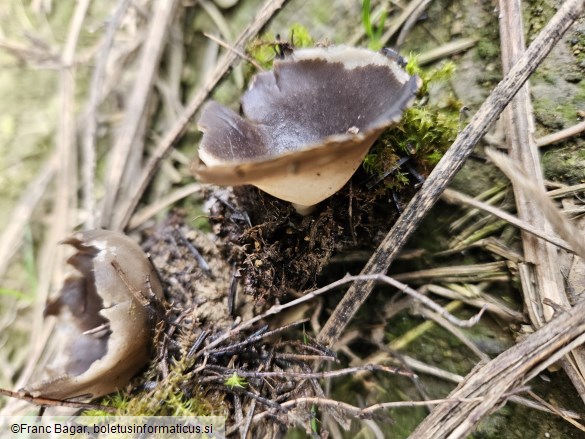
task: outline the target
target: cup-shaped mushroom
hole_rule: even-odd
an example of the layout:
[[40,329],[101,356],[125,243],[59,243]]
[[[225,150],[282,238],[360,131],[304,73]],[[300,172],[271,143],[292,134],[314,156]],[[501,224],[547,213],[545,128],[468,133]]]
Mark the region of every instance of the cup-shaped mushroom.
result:
[[59,317],[57,329],[62,349],[55,361],[46,370],[47,380],[31,384],[22,390],[28,394],[56,399],[66,399],[79,396],[96,397],[110,393],[127,385],[131,378],[148,362],[152,331],[151,315],[145,304],[155,295],[158,299],[162,298],[162,287],[152,265],[140,247],[128,237],[119,233],[103,230],[94,230],[75,234],[63,242],[74,246],[78,251],[67,261],[75,268],[75,273],[67,278],[58,297],[47,305],[46,314]]
[[399,121],[403,112],[412,102],[420,85],[419,77],[408,75],[395,60],[377,52],[344,46],[295,50],[287,59],[275,61],[273,70],[256,75],[241,100],[244,117],[213,101],[204,106],[198,125],[204,133],[198,151],[200,162],[193,165],[193,172],[201,181],[224,185],[251,184],[274,196],[301,206],[312,206],[332,195],[344,186],[359,166],[371,146],[384,130]]

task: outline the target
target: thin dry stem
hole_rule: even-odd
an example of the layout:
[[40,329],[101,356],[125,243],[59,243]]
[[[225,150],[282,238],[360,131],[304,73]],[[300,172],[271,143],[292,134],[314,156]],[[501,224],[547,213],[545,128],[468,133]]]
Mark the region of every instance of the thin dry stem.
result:
[[131,0],[121,0],[118,4],[115,12],[107,27],[101,49],[97,57],[90,84],[87,108],[84,120],[85,124],[82,147],[83,173],[83,205],[85,212],[85,229],[92,229],[96,227],[96,205],[94,183],[95,179],[97,134],[98,122],[98,108],[102,98],[107,65],[110,53],[112,49],[116,32],[120,25]]
[[365,275],[351,276],[347,275],[343,278],[326,286],[306,294],[299,298],[285,304],[273,306],[265,312],[246,321],[238,325],[217,338],[197,353],[197,357],[205,354],[225,340],[231,338],[236,334],[262,320],[272,315],[278,314],[284,310],[305,302],[345,284],[352,282],[367,280],[389,284],[412,297],[449,320],[452,323],[461,327],[469,327],[475,325],[485,310],[483,309],[475,316],[467,320],[461,320],[451,315],[449,311],[437,304],[427,297],[405,285],[387,276],[379,274]]
[[0,280],[4,275],[10,262],[22,244],[25,229],[30,222],[31,217],[35,208],[41,200],[46,190],[54,176],[57,169],[57,155],[53,154],[45,163],[35,178],[26,188],[17,204],[13,209],[9,221],[0,238]]
[[[139,201],[154,175],[161,161],[187,128],[193,116],[207,98],[209,94],[235,61],[240,58],[232,51],[228,51],[222,57],[217,64],[216,68],[210,77],[193,97],[185,109],[178,117],[175,123],[163,137],[148,160],[139,177],[128,192],[126,199],[122,201],[118,207],[121,214],[118,226],[121,230],[126,227]],[[240,35],[234,44],[234,49],[243,50],[247,41],[256,35],[281,7],[285,4],[287,0],[267,0],[255,18],[250,24]]]
[[[179,0],[169,0],[161,2],[154,2],[147,37],[142,49],[138,69],[140,80],[135,81],[135,85],[130,95],[124,114],[124,119],[109,158],[107,171],[105,179],[105,194],[103,207],[100,220],[102,227],[120,231],[117,209],[114,209],[120,187],[131,187],[135,180],[133,173],[140,164],[144,144],[143,131],[146,126],[144,122],[146,116],[147,104],[152,94],[153,86],[158,70],[160,61],[166,42],[167,31]],[[122,184],[123,182],[132,183],[127,185]]]
[[103,406],[97,404],[77,402],[71,401],[50,399],[46,398],[34,397],[20,393],[0,388],[0,395],[1,395],[20,400],[36,405],[46,407],[66,407],[89,410],[100,410],[112,414],[116,413],[116,409],[111,407]]
[[579,135],[585,131],[585,121],[584,121],[565,129],[549,135],[540,138],[536,140],[536,144],[538,147],[542,147],[566,140]]
[[[584,259],[585,255],[585,241],[579,231],[559,210],[550,199],[544,189],[537,184],[534,180],[527,176],[523,168],[503,154],[492,150],[486,150],[486,154],[498,167],[514,184],[521,191],[525,193],[524,197],[530,200],[538,209],[540,215],[544,215],[558,234],[568,242],[575,253]],[[554,302],[564,304],[569,302],[550,299]],[[556,264],[551,265],[556,269],[558,268]],[[544,259],[535,259],[542,262]],[[544,263],[539,261],[539,266]]]
[[427,438],[460,438],[467,437],[484,417],[495,410],[508,400],[512,395],[531,378],[548,367],[552,358],[558,358],[585,340],[585,324],[582,317],[585,312],[585,301],[581,301],[573,308],[559,315],[537,331],[486,364],[473,370],[466,378],[451,394],[450,398],[479,398],[479,402],[470,402],[442,404],[438,405],[410,436],[412,439]]
[[452,189],[446,189],[442,195],[442,199],[450,203],[465,204],[484,211],[505,221],[519,228],[559,247],[570,252],[573,252],[572,247],[565,241],[543,230],[541,230],[527,222],[520,219],[502,210],[468,196]]

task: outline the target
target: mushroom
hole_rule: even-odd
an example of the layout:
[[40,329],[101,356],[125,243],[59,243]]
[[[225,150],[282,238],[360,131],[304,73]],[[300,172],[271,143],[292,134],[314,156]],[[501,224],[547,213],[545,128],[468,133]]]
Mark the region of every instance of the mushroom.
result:
[[200,162],[193,165],[193,173],[201,181],[223,185],[251,184],[276,197],[293,203],[300,212],[308,212],[311,207],[337,192],[351,178],[372,145],[385,129],[399,121],[405,108],[411,104],[420,85],[420,79],[405,72],[393,57],[369,50],[344,46],[333,46],[296,50],[284,60],[275,60],[273,70],[256,75],[241,100],[244,118],[233,111],[213,101],[204,106],[198,125],[203,135],[198,151]]
[[162,287],[151,263],[138,245],[128,237],[119,233],[103,230],[94,230],[75,234],[63,242],[74,246],[78,251],[67,261],[77,271],[66,279],[58,297],[47,305],[45,314],[59,316],[59,330],[64,335],[58,339],[64,346],[63,351],[55,363],[46,369],[50,379],[31,384],[22,390],[28,394],[56,399],[67,399],[80,396],[98,397],[120,389],[148,362],[150,343],[152,339],[152,321],[146,305],[152,295],[162,299]]

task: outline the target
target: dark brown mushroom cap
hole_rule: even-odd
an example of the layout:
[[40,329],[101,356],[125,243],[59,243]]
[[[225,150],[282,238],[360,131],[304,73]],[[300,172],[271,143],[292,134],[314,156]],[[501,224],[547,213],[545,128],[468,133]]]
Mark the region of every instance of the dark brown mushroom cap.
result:
[[411,77],[392,60],[377,52],[341,46],[298,50],[288,59],[276,62],[272,71],[258,74],[253,80],[249,89],[242,97],[242,107],[246,120],[233,111],[211,101],[205,106],[198,124],[204,134],[199,149],[199,157],[204,164],[195,168],[193,173],[203,181],[227,185],[252,184],[280,198],[302,205],[315,204],[331,195],[342,187],[356,170],[371,145],[384,129],[398,121],[404,110],[414,98],[419,86],[418,77]]

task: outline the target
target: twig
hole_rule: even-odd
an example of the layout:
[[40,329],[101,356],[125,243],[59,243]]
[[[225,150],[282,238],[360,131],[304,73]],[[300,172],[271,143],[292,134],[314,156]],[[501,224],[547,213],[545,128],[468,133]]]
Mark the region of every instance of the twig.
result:
[[[505,155],[494,150],[486,150],[486,154],[495,165],[512,181],[519,191],[524,192],[524,198],[530,199],[532,204],[538,208],[539,214],[544,216],[554,228],[560,236],[566,240],[572,248],[572,252],[583,258],[585,257],[585,241],[582,237],[580,232],[556,207],[542,187],[539,187],[538,183],[528,177],[520,166]],[[555,269],[557,264],[552,264]]]
[[405,22],[396,40],[396,47],[400,48],[405,40],[408,34],[412,28],[429,5],[432,0],[424,0],[419,3]]
[[151,304],[151,302],[140,289],[135,288],[130,282],[124,271],[118,261],[114,259],[110,262],[112,266],[115,270],[120,279],[128,290],[140,305],[147,307]]
[[330,378],[348,375],[363,371],[374,372],[378,371],[410,377],[415,376],[413,373],[393,367],[371,364],[366,365],[330,371],[320,372],[308,372],[276,371],[263,372],[249,371],[244,371],[237,369],[233,369],[216,366],[208,365],[206,369],[217,370],[224,374],[229,375],[237,374],[239,377],[248,378],[273,377],[293,379],[317,379]]
[[305,302],[347,283],[360,281],[383,282],[391,285],[419,301],[428,307],[458,326],[465,327],[470,327],[478,322],[485,309],[483,309],[471,319],[465,320],[460,320],[453,316],[446,310],[428,298],[407,286],[387,276],[379,274],[353,276],[347,275],[343,278],[326,286],[306,294],[299,298],[285,304],[279,305],[275,305],[262,314],[254,317],[240,324],[216,338],[214,341],[205,346],[202,350],[197,353],[196,357],[206,354],[212,349],[225,340],[231,338],[236,334],[262,320],[272,315],[277,314],[289,308]]
[[[564,33],[585,9],[583,0],[567,0],[533,42],[530,47],[493,91],[432,172],[419,191],[414,197],[362,271],[363,274],[382,273],[387,271],[397,254],[435,203],[444,189],[460,168],[479,140],[484,136],[491,125],[501,113],[503,109]],[[347,292],[319,334],[318,341],[328,345],[332,345],[372,290],[374,281],[364,280],[355,283]]]
[[549,135],[540,138],[536,140],[536,144],[538,147],[542,147],[550,145],[570,138],[579,135],[585,131],[585,120],[573,126]]
[[566,195],[573,194],[580,192],[585,191],[585,184],[578,184],[576,185],[568,186],[548,191],[547,194],[550,198],[557,198],[562,197]]
[[218,38],[210,34],[204,32],[203,35],[221,46],[233,52],[241,58],[247,61],[255,67],[259,71],[265,71],[265,69],[252,58],[247,55],[243,52],[230,45]]
[[[239,57],[232,51],[227,51],[219,61],[216,68],[210,77],[192,99],[184,110],[178,117],[175,123],[162,138],[147,162],[141,174],[132,187],[127,198],[120,203],[118,207],[121,214],[118,225],[121,229],[125,228],[141,197],[155,174],[160,162],[174,144],[186,130],[191,119],[220,80]],[[234,44],[234,48],[241,50],[249,39],[257,34],[272,17],[288,0],[267,0],[264,5],[250,25],[242,32]]]
[[453,285],[448,288],[442,286],[431,284],[429,284],[424,287],[430,292],[437,295],[454,300],[459,300],[467,304],[478,308],[487,307],[487,311],[496,315],[501,318],[508,320],[514,320],[518,322],[524,321],[524,315],[520,312],[514,310],[510,308],[503,302],[490,295],[482,293],[481,292],[477,295],[464,294],[459,290],[465,290],[465,285],[461,286],[458,284]]
[[86,229],[93,229],[96,225],[96,217],[94,185],[96,162],[96,150],[98,119],[98,109],[102,95],[102,91],[107,64],[114,40],[115,35],[120,25],[131,0],[121,0],[118,4],[114,13],[108,24],[105,34],[102,47],[97,57],[95,67],[93,71],[89,90],[89,94],[85,118],[85,126],[82,145],[83,173],[83,204],[85,212],[85,225]]
[[[427,364],[406,355],[400,355],[400,363],[420,374],[425,374],[456,383],[460,383],[464,381],[464,377]],[[558,414],[564,418],[578,419],[581,417],[575,412],[564,409],[559,409],[553,410],[546,404],[538,402],[516,395],[513,395],[508,399],[512,402],[533,409],[549,413]],[[378,361],[382,361],[386,362],[391,360],[387,355],[383,358],[374,356],[369,357],[366,361],[370,362],[373,357]],[[394,363],[398,363],[395,359]]]
[[144,207],[133,215],[128,225],[128,229],[134,229],[142,225],[148,220],[164,209],[182,199],[194,194],[198,195],[192,198],[196,200],[202,198],[202,185],[198,183],[193,183],[181,187],[178,189],[170,193],[166,196],[149,205]]
[[309,320],[305,319],[298,322],[295,322],[275,329],[270,331],[263,331],[259,334],[254,334],[243,341],[236,343],[223,347],[210,350],[208,352],[209,355],[215,355],[227,352],[232,352],[243,347],[256,342],[263,339],[287,330],[293,327],[301,325],[307,322]]
[[412,0],[403,10],[399,16],[394,20],[392,22],[389,29],[384,33],[380,40],[382,43],[386,43],[397,32],[413,13],[415,13],[421,5],[429,0]]
[[422,308],[420,311],[421,316],[427,319],[431,319],[437,324],[441,326],[452,334],[457,338],[483,362],[488,362],[490,359],[490,357],[482,351],[458,328],[447,321],[442,317],[426,309]]
[[585,312],[585,300],[582,300],[574,307],[550,321],[544,326],[482,367],[474,369],[449,397],[457,399],[480,398],[474,402],[461,402],[443,403],[436,407],[411,435],[410,439],[437,438],[460,438],[467,437],[483,418],[506,402],[518,387],[524,385],[527,381],[550,365],[550,360],[564,355],[577,344],[584,342],[585,324],[582,319]]
[[95,410],[100,410],[114,414],[116,413],[116,408],[98,405],[96,404],[53,399],[38,397],[33,397],[22,393],[0,388],[0,395],[25,401],[36,405],[48,407],[68,407],[80,409]]
[[[535,130],[533,112],[528,84],[524,84],[503,114],[504,129],[510,157],[524,169],[522,176],[512,180],[517,209],[519,218],[545,230],[551,227],[546,221],[551,219],[547,213],[543,212],[541,200],[535,199],[536,193],[545,191],[539,154],[533,136]],[[569,303],[563,296],[562,279],[556,266],[557,250],[549,244],[544,243],[523,232],[522,239],[525,261],[530,264],[529,269],[520,273],[523,286],[527,286],[530,282],[535,283],[535,288],[523,288],[526,302],[532,302],[538,310],[539,321],[532,322],[534,326],[539,327],[552,316],[552,309],[542,305],[542,299],[548,297],[556,303]],[[500,34],[503,70],[506,74],[524,52],[524,39],[521,0],[499,0]],[[488,155],[507,176],[511,178],[502,166],[507,166],[506,158],[488,151]],[[546,208],[556,210],[549,199]],[[522,275],[527,272],[534,276],[533,280]],[[573,241],[569,241],[575,250],[580,253],[579,247],[575,247]],[[567,236],[560,235],[566,240]]]
[[[105,180],[105,194],[103,207],[100,220],[102,227],[120,230],[115,208],[119,188],[123,186],[122,181],[129,177],[128,172],[129,165],[142,158],[142,151],[139,147],[143,142],[137,140],[148,107],[147,103],[152,93],[153,85],[158,69],[160,60],[166,41],[168,26],[173,17],[178,0],[169,0],[153,3],[153,9],[147,38],[142,48],[138,69],[140,80],[135,82],[125,110],[123,123],[110,155]],[[132,149],[132,157],[129,155]]]
[[465,38],[452,41],[436,48],[427,51],[420,54],[417,59],[419,65],[425,65],[448,56],[465,51],[473,47],[477,44],[477,39],[473,38]]
[[399,281],[407,281],[421,283],[429,279],[439,282],[477,282],[491,280],[507,280],[508,276],[508,272],[507,265],[505,261],[492,262],[469,265],[452,266],[433,268],[410,272],[396,274],[392,277]]
[[558,416],[562,418],[567,422],[584,432],[585,432],[585,426],[582,424],[576,421],[570,416],[569,416],[561,410],[546,401],[532,391],[528,391],[527,394],[529,395],[536,401],[551,412]]
[[[333,407],[351,416],[368,419],[372,417],[376,411],[385,410],[392,408],[405,407],[416,407],[437,404],[464,402],[476,402],[478,398],[467,399],[463,400],[459,399],[440,399],[420,401],[401,401],[381,403],[364,408],[357,407],[350,404],[335,400],[325,398],[309,397],[303,397],[284,402],[279,405],[283,408],[288,408],[303,405],[315,404],[321,407]],[[271,412],[262,412],[254,417],[254,423],[269,415]]]

